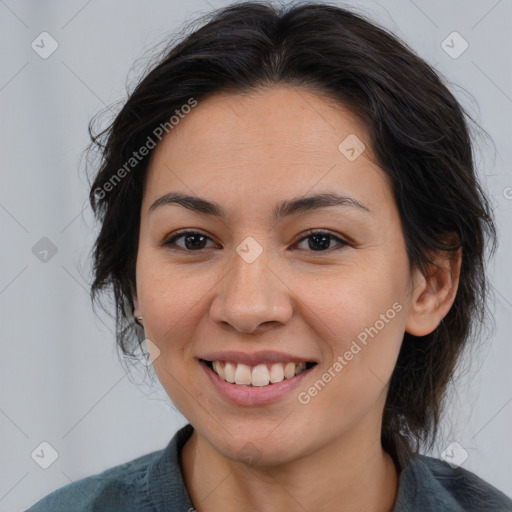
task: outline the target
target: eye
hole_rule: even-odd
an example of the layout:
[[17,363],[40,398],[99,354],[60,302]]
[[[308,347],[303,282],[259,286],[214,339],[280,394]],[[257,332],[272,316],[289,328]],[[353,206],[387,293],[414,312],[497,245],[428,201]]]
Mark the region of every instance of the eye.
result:
[[[326,252],[331,249],[337,250],[345,246],[350,246],[350,244],[344,240],[328,231],[318,230],[310,230],[306,232],[306,236],[304,236],[300,239],[298,243],[308,240],[307,247],[314,252]],[[329,246],[333,240],[338,243],[338,247],[333,248]]]
[[[176,248],[187,251],[192,252],[206,248],[204,246],[207,240],[211,239],[202,233],[194,231],[185,231],[174,235],[174,236],[163,243],[164,247],[169,247],[172,249]],[[176,241],[183,238],[184,247],[177,244]]]
[[[183,231],[176,234],[162,244],[163,246],[175,249],[191,252],[198,252],[203,249],[208,249],[205,246],[211,239],[203,233],[195,231]],[[326,252],[331,249],[337,250],[336,247],[329,247],[334,240],[338,245],[338,249],[345,246],[350,246],[350,244],[344,240],[328,231],[318,230],[309,230],[295,245],[302,243],[308,239],[307,248],[314,252]],[[178,240],[182,240],[183,246],[177,243]]]

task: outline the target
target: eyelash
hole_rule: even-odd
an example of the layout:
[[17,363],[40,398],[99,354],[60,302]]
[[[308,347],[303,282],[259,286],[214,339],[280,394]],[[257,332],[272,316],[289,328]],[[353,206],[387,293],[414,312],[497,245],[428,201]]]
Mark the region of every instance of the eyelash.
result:
[[[347,246],[351,246],[350,243],[335,235],[331,232],[323,230],[308,230],[303,235],[294,245],[304,241],[313,236],[319,235],[323,235],[328,237],[332,240],[339,242],[339,246],[325,250],[313,251],[311,250],[307,252],[325,253],[335,251]],[[184,251],[190,253],[203,251],[208,249],[192,250],[180,247],[175,244],[175,241],[187,235],[199,235],[211,240],[207,235],[197,231],[182,231],[175,234],[161,245],[172,250]]]

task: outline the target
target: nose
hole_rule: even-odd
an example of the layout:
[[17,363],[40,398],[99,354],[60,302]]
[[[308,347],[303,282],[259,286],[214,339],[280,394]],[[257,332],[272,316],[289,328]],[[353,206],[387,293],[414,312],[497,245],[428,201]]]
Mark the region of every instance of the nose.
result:
[[245,261],[238,253],[234,253],[230,270],[218,284],[219,290],[211,303],[210,314],[213,321],[230,326],[237,331],[250,334],[260,333],[274,327],[288,323],[293,314],[293,304],[292,293],[279,274],[278,266],[271,264],[264,251],[255,261],[249,262]]

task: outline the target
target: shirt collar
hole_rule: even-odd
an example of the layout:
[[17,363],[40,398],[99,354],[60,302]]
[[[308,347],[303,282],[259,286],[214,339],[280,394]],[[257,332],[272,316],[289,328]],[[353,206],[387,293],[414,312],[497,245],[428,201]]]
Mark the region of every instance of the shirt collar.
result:
[[182,448],[193,432],[193,428],[189,423],[179,430],[173,437],[157,459],[150,464],[147,471],[147,480],[148,498],[155,508],[155,512],[168,512],[172,510],[194,510],[192,503],[184,482],[181,467],[180,458]]
[[420,455],[416,455],[411,458],[408,464],[399,475],[399,485],[394,507],[392,512],[409,512],[412,510],[441,510],[444,512],[464,512],[464,511],[447,489],[446,490],[433,474],[426,461],[427,457]]
[[[178,507],[182,510],[194,510],[192,503],[183,479],[180,460],[182,448],[193,432],[193,426],[188,424],[177,431],[164,450],[160,454],[149,466],[147,472],[147,482],[148,498],[155,508],[155,512],[168,512]],[[412,458],[409,463],[399,475],[399,485],[396,501],[392,512],[409,512],[413,510],[443,510],[443,512],[463,512],[463,510],[451,495],[434,476],[425,462],[423,456],[417,455]]]

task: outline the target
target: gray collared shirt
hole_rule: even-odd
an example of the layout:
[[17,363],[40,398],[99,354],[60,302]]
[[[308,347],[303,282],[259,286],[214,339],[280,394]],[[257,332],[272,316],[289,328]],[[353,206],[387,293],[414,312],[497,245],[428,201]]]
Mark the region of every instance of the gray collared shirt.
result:
[[[194,430],[189,423],[175,434],[165,449],[151,453],[64,486],[48,495],[29,508],[26,512],[190,512],[195,510],[185,486],[179,460],[182,447]],[[504,494],[474,474],[462,468],[453,468],[444,461],[422,455],[416,455],[400,473],[398,493],[393,512],[512,512],[512,501]]]

